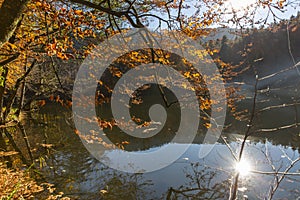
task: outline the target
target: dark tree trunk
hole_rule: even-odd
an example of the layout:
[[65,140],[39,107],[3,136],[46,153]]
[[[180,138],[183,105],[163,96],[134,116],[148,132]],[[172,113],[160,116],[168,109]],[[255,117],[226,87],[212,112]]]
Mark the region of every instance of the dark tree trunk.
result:
[[1,7],[0,8],[0,47],[12,37],[16,28],[22,17],[22,13],[24,12],[25,6],[28,1],[29,0],[4,0]]

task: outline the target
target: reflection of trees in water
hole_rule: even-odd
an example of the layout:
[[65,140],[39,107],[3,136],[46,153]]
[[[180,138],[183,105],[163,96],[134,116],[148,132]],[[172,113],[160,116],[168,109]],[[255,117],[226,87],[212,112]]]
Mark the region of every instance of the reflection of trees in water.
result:
[[176,189],[171,187],[168,191],[166,199],[168,200],[175,199],[202,199],[200,200],[209,199],[228,199],[229,195],[229,187],[230,183],[229,179],[219,179],[223,172],[219,171],[208,166],[204,166],[197,162],[198,163],[191,163],[191,170],[186,170],[186,177],[189,181],[187,184],[183,185]]
[[154,194],[154,191],[149,190],[149,186],[153,185],[150,180],[144,180],[142,176],[142,174],[124,174],[113,171],[113,172],[109,174],[107,179],[104,176],[105,182],[104,180],[105,187],[103,187],[100,191],[101,196],[103,199],[107,199],[111,200],[116,199],[147,199]]
[[[27,126],[28,131],[35,133],[33,137],[29,137],[30,141],[37,150],[34,155],[38,158],[37,165],[41,165],[41,170],[48,181],[55,184],[58,191],[64,191],[65,195],[73,198],[86,199],[135,199],[139,196],[139,199],[146,199],[154,193],[150,191],[151,181],[144,180],[141,174],[128,174],[115,171],[104,166],[91,157],[89,153],[81,143],[80,139],[73,132],[72,127],[67,126],[64,117],[45,115],[41,120],[46,123],[41,125],[31,124]],[[51,107],[54,113],[55,109]],[[65,116],[61,113],[59,114]]]
[[[35,133],[33,137],[29,137],[31,144],[42,143],[49,144],[53,144],[52,146],[39,147],[36,153],[40,153],[45,152],[45,147],[50,152],[45,157],[48,166],[43,167],[43,172],[49,172],[48,179],[55,184],[58,190],[64,191],[66,195],[73,197],[79,197],[83,199],[99,199],[100,197],[104,199],[137,199],[131,197],[135,196],[139,199],[148,199],[153,196],[162,194],[155,194],[154,189],[159,186],[147,180],[143,180],[143,175],[124,174],[104,167],[91,157],[71,128],[67,126],[64,117],[56,115],[54,118],[44,116],[43,121],[48,123],[37,125],[32,124],[26,131]],[[181,187],[174,187],[164,191],[166,193],[164,197],[171,199],[226,199],[230,185],[229,175],[225,173],[220,169],[205,166],[200,163],[196,163],[186,169],[186,179],[180,181]],[[267,190],[275,185],[272,180],[278,176],[280,179],[280,174],[275,174],[271,168],[261,168],[262,172],[272,172],[268,175],[262,174],[251,174],[251,183],[246,182],[240,178],[239,183],[239,188],[247,188],[247,193],[255,194],[256,192],[261,196],[254,196],[254,200],[260,197],[268,197]],[[277,160],[281,161],[285,159],[280,156],[285,156],[283,152],[287,152],[288,156],[293,160],[293,152],[297,156],[297,151],[290,152],[290,148],[277,146],[267,142],[268,148],[268,157],[272,160],[272,164],[277,166],[276,170],[284,171],[284,166],[291,163],[276,163]],[[298,176],[285,176],[283,181],[275,195],[290,195],[291,199],[297,195],[295,188],[299,185],[299,181]],[[231,135],[226,139],[234,149],[238,148],[238,145],[242,139],[242,135]],[[267,154],[264,143],[255,143],[251,138],[251,143],[247,143],[252,149],[260,147],[261,152]],[[254,159],[263,165],[266,159],[251,154]],[[265,180],[264,188],[256,188],[256,182],[260,180]],[[295,187],[290,187],[285,183],[294,181]],[[222,151],[219,158],[222,158],[227,155]],[[283,148],[277,155],[275,150],[279,148]],[[222,164],[222,168],[227,168],[227,166]],[[162,175],[161,179],[168,178]],[[239,192],[239,196],[245,192]],[[276,141],[280,142],[279,137]],[[296,165],[293,169],[297,169]],[[172,184],[169,180],[168,184]],[[187,181],[186,185],[183,181]],[[53,111],[57,109],[52,108]]]
[[55,183],[56,187],[61,190],[64,191],[67,196],[82,199],[137,199],[147,199],[146,197],[152,196],[152,191],[148,190],[152,184],[150,180],[144,180],[141,174],[128,174],[119,172],[104,166],[93,158],[92,159],[82,145],[75,153],[75,149],[71,152],[64,151],[63,153],[58,152],[55,155],[49,156],[46,167],[44,167],[43,172],[47,175],[47,179]]

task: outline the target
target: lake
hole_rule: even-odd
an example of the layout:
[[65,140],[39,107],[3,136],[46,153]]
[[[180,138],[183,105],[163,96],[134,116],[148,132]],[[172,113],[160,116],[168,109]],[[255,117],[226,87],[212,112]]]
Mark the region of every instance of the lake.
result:
[[[55,184],[58,191],[62,191],[65,195],[75,199],[228,199],[231,180],[237,169],[236,164],[228,145],[237,154],[248,123],[237,120],[228,112],[225,123],[229,126],[222,133],[224,140],[219,139],[217,144],[202,144],[204,128],[199,130],[193,144],[189,145],[182,142],[167,142],[171,137],[166,136],[172,127],[177,126],[176,119],[171,119],[167,123],[168,128],[164,129],[164,134],[160,134],[154,139],[143,143],[118,135],[119,129],[106,129],[106,134],[112,134],[110,138],[115,144],[119,141],[130,141],[119,148],[101,152],[109,160],[114,160],[119,154],[122,148],[127,151],[140,153],[156,151],[160,148],[167,147],[175,152],[181,148],[187,148],[186,152],[171,164],[158,170],[146,173],[142,171],[138,173],[127,173],[113,169],[105,165],[90,154],[77,134],[75,134],[71,110],[62,107],[54,103],[49,103],[32,115],[36,122],[27,124],[27,132],[31,133],[30,138],[32,144],[37,144],[37,151],[43,156],[37,161],[43,166],[42,171],[50,182]],[[270,188],[274,186],[274,173],[265,174],[261,172],[285,171],[292,161],[299,158],[300,136],[300,131],[298,126],[283,128],[269,132],[260,132],[252,135],[247,139],[243,157],[245,162],[240,171],[241,176],[239,182],[239,199],[263,199],[268,197]],[[267,93],[261,92],[257,99],[256,116],[254,120],[254,130],[266,130],[275,127],[280,127],[293,123],[299,116],[298,110],[299,106],[287,106],[295,100],[287,97],[291,96],[286,90],[273,92],[271,88]],[[273,199],[300,199],[300,162],[298,162],[290,169],[289,173],[298,173],[298,175],[286,175],[275,194]],[[241,93],[245,94],[245,99],[238,102],[237,112],[247,109],[251,110],[253,98],[252,86],[242,86]],[[200,148],[213,147],[211,152],[205,158],[199,158]],[[278,108],[261,111],[269,106],[287,104]],[[130,168],[125,158],[118,163]],[[99,108],[101,112],[106,113],[106,107]],[[161,158],[148,162],[163,162]],[[171,111],[170,117],[176,114],[176,109]],[[46,147],[40,144],[54,144]],[[187,130],[186,135],[190,136]]]

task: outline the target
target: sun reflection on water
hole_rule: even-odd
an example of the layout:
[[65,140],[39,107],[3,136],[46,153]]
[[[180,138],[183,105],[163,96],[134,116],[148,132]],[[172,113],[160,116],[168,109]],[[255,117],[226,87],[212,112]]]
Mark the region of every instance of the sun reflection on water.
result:
[[252,169],[250,162],[244,159],[240,160],[242,161],[236,163],[235,168],[236,172],[238,172],[241,176],[245,176],[249,175],[250,171],[252,170],[251,167]]

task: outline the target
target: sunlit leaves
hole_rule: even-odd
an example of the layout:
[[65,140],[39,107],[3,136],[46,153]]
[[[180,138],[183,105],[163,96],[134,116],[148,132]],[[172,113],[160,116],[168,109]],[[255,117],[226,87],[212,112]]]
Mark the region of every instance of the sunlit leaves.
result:
[[206,110],[210,109],[210,108],[212,104],[212,100],[205,98],[201,97],[201,103],[200,107],[202,110]]
[[119,78],[122,76],[122,72],[117,68],[115,67],[111,67],[110,69],[110,73],[111,72],[113,76],[115,76]]
[[3,66],[1,66],[0,69],[0,75],[1,73],[0,78],[0,86],[3,87],[4,87],[5,79],[5,78],[7,78],[2,75],[4,74],[6,69],[5,70]]

